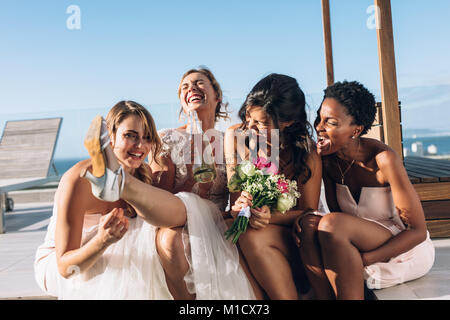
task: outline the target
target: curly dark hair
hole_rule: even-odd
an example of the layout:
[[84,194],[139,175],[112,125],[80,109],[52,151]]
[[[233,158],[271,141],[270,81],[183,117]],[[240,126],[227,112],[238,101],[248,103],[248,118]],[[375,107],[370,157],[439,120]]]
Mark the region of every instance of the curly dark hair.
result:
[[352,116],[356,125],[361,125],[364,127],[361,135],[366,134],[371,127],[374,121],[376,112],[376,104],[374,95],[365,87],[360,83],[356,81],[345,81],[341,82],[337,82],[331,85],[324,90],[324,96],[323,101],[327,98],[332,98],[338,101],[341,105],[345,107],[349,115]]
[[241,128],[246,130],[246,112],[248,107],[255,106],[260,106],[271,118],[278,130],[280,122],[294,121],[292,125],[286,127],[280,140],[286,144],[291,146],[293,151],[293,159],[295,172],[294,179],[301,177],[304,184],[311,176],[311,171],[306,162],[308,154],[313,150],[314,146],[312,138],[312,128],[307,119],[307,114],[305,108],[305,96],[295,79],[289,76],[280,74],[270,74],[258,82],[249,93],[238,114],[242,121]]

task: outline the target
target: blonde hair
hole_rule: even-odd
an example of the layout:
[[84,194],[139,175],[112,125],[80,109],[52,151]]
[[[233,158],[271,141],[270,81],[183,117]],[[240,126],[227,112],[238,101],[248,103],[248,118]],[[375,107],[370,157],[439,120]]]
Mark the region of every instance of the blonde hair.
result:
[[[144,136],[148,136],[151,144],[151,149],[152,161],[154,161],[160,165],[162,147],[162,143],[157,132],[155,123],[149,111],[141,105],[133,101],[120,101],[114,106],[109,111],[106,118],[107,127],[110,135],[115,135],[120,124],[125,118],[131,115],[136,115],[141,119],[144,127]],[[139,168],[135,170],[134,175],[136,178],[150,185],[153,183],[152,178],[152,172],[148,163],[142,162]],[[136,213],[134,209],[127,203],[127,208],[134,217]]]
[[[179,98],[181,91],[181,85],[185,77],[193,73],[198,73],[202,74],[208,78],[212,86],[216,93],[218,101],[215,111],[215,120],[216,122],[221,119],[230,119],[229,114],[228,107],[229,103],[223,103],[223,93],[219,83],[218,82],[211,71],[204,67],[197,69],[191,69],[186,72],[182,77],[177,92]],[[179,114],[181,115],[183,111],[182,107]],[[226,110],[222,111],[222,106]]]

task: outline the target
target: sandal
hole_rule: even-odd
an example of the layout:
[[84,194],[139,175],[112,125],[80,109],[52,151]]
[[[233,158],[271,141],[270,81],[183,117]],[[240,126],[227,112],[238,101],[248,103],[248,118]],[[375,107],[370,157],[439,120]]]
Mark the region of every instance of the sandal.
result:
[[[122,164],[117,171],[113,171],[107,167],[106,158],[104,151],[109,145],[110,141],[106,127],[106,123],[101,116],[96,116],[92,122],[85,137],[84,144],[91,157],[92,163],[92,173],[87,170],[86,168],[80,172],[80,177],[86,178],[91,184],[92,194],[97,198],[104,201],[113,202],[119,200],[124,187],[125,175]],[[120,177],[122,181],[119,186]]]

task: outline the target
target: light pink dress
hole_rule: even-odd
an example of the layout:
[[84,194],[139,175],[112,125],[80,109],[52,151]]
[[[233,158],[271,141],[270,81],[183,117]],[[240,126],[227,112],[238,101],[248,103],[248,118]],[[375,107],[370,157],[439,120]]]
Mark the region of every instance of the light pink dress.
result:
[[[379,289],[389,287],[424,276],[431,268],[434,262],[435,252],[436,251],[427,231],[427,237],[424,241],[408,251],[396,257],[391,258],[388,262],[380,262],[364,267],[364,276],[368,288],[373,289]],[[391,189],[390,187],[363,187],[361,191],[359,202],[357,204],[349,189],[346,185],[336,184],[336,190],[337,200],[341,210],[346,213],[368,220],[375,222],[389,230],[394,236],[405,230],[406,228],[402,221],[394,204]]]

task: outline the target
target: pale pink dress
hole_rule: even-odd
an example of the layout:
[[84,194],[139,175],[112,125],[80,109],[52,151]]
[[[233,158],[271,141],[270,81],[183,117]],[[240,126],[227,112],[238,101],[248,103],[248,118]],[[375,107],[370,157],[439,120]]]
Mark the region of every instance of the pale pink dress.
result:
[[[427,231],[427,237],[424,241],[408,251],[396,257],[391,258],[388,262],[380,262],[364,267],[364,276],[368,288],[373,289],[379,289],[389,287],[424,276],[431,268],[434,262],[435,252],[436,251]],[[394,236],[405,230],[406,228],[402,221],[394,204],[391,189],[390,187],[363,187],[361,191],[359,202],[357,204],[349,189],[346,185],[336,184],[336,191],[337,199],[340,209],[344,212],[368,220],[375,222],[389,230]]]

